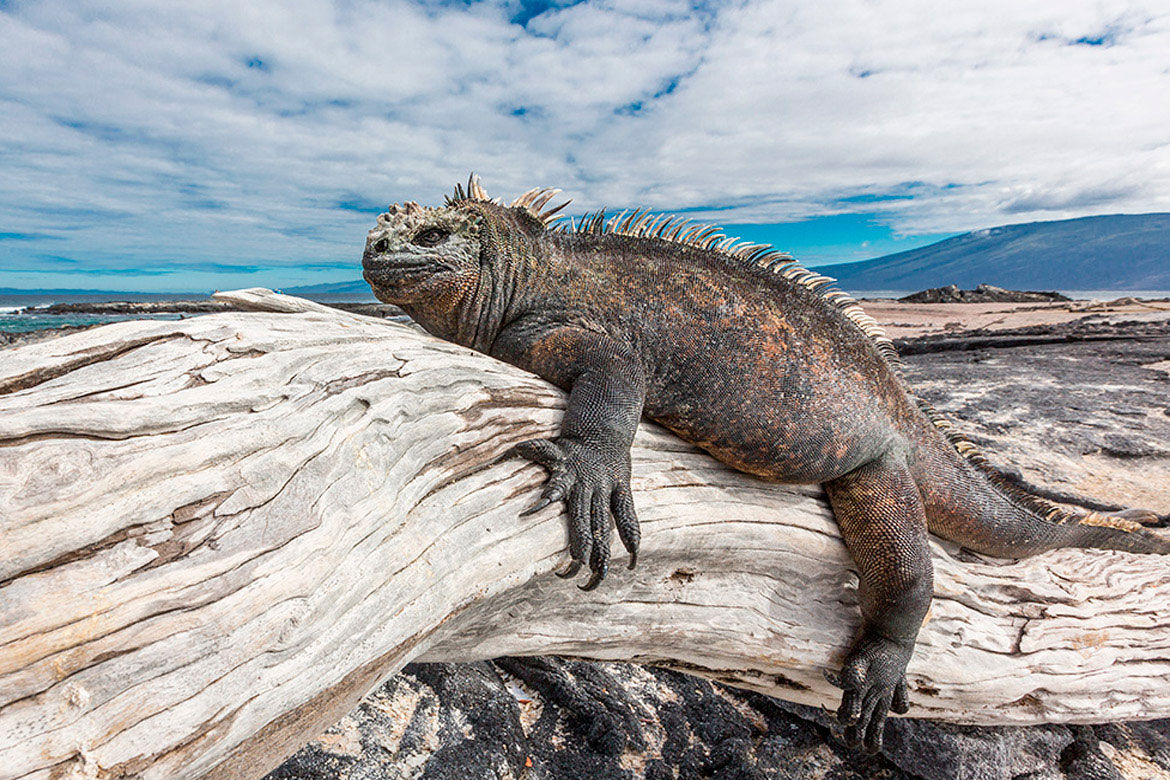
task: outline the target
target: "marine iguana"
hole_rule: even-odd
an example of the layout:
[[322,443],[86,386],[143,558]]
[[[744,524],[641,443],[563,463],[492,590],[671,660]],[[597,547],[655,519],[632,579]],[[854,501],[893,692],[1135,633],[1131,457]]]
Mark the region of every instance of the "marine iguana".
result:
[[508,205],[491,199],[474,177],[437,208],[392,205],[369,233],[363,257],[363,275],[381,301],[399,305],[427,331],[529,370],[570,393],[559,437],[521,442],[512,452],[544,466],[551,475],[531,513],[558,501],[567,503],[571,561],[560,576],[572,577],[587,561],[592,574],[584,589],[596,588],[608,571],[612,524],[635,565],[640,536],[630,485],[630,448],[639,419],[646,415],[735,468],[777,483],[822,483],[859,575],[862,626],[833,682],[844,691],[837,715],[849,744],[879,750],[887,713],[908,711],[905,670],[933,594],[928,531],[984,554],[1017,558],[1068,545],[1170,554],[1170,542],[1126,516],[1068,510],[1024,491],[995,469],[935,411],[914,398],[900,376],[897,352],[875,321],[829,279],[800,267],[790,256],[769,246],[735,241],[713,226],[639,210],[607,219],[604,211],[564,224],[558,208],[544,209],[557,190],[532,189]]

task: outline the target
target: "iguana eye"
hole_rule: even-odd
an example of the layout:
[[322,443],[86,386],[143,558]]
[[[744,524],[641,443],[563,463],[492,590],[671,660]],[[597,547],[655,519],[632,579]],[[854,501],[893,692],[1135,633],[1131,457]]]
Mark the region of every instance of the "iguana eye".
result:
[[413,243],[420,246],[427,247],[431,247],[436,246],[444,241],[448,235],[447,231],[439,228],[429,228],[416,235],[413,239]]
[[386,252],[389,248],[389,241],[385,238],[381,238],[373,244],[373,250],[378,253],[382,253]]

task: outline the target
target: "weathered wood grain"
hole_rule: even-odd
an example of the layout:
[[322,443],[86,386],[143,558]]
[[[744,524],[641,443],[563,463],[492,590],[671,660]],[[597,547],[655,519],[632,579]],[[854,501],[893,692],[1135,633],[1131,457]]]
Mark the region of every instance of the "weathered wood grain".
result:
[[[800,702],[831,705],[837,696],[821,674],[836,665],[856,622],[855,577],[818,487],[772,486],[729,470],[653,425],[643,425],[634,446],[634,484],[645,534],[640,568],[626,572],[621,555],[604,587],[586,594],[550,574],[564,560],[565,529],[555,510],[520,519],[544,475],[535,465],[497,458],[514,442],[555,431],[564,396],[539,378],[401,325],[350,315],[262,290],[229,294],[255,308],[294,312],[217,314],[179,322],[126,322],[0,353],[0,777],[256,777],[346,712],[362,695],[409,660],[471,660],[506,654],[559,654],[666,664]],[[935,543],[936,600],[910,668],[913,715],[973,723],[1087,722],[1170,715],[1170,561],[1118,552],[1059,551],[1019,563],[981,559]]]

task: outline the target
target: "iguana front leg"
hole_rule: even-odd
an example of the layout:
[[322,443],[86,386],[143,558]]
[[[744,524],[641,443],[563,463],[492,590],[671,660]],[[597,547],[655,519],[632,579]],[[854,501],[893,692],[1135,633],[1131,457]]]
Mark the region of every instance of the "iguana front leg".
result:
[[540,499],[525,515],[564,499],[568,506],[571,563],[558,575],[572,578],[587,561],[593,574],[583,589],[593,590],[609,572],[611,518],[616,524],[621,541],[630,554],[630,569],[635,565],[640,535],[630,484],[630,448],[641,413],[645,391],[641,366],[626,350],[604,334],[575,327],[559,327],[535,332],[521,325],[503,333],[492,353],[569,390],[568,405],[558,438],[529,440],[515,446],[511,452],[543,465],[551,474]]
[[903,457],[892,452],[825,485],[839,527],[859,571],[862,626],[839,675],[829,679],[844,690],[837,718],[846,728],[846,739],[853,748],[863,743],[870,752],[879,751],[888,710],[904,714],[908,708],[905,670],[932,597],[932,570],[923,504]]

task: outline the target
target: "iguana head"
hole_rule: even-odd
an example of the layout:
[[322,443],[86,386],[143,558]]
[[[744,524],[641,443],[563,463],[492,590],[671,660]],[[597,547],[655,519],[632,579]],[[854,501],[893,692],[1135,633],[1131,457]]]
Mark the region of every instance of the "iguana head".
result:
[[546,211],[541,210],[558,190],[534,189],[507,205],[490,198],[473,175],[465,188],[459,185],[443,206],[427,208],[412,202],[391,206],[387,213],[378,216],[376,227],[369,232],[363,257],[363,275],[380,301],[401,305],[422,327],[439,336],[484,351],[501,329],[509,303],[521,292],[517,281],[540,265],[538,245],[563,205]]
[[480,272],[480,230],[483,217],[470,208],[453,205],[426,209],[411,201],[402,206],[395,205],[378,217],[377,226],[369,232],[363,257],[363,275],[377,297],[387,303],[406,304],[425,298],[440,298],[474,287]]

